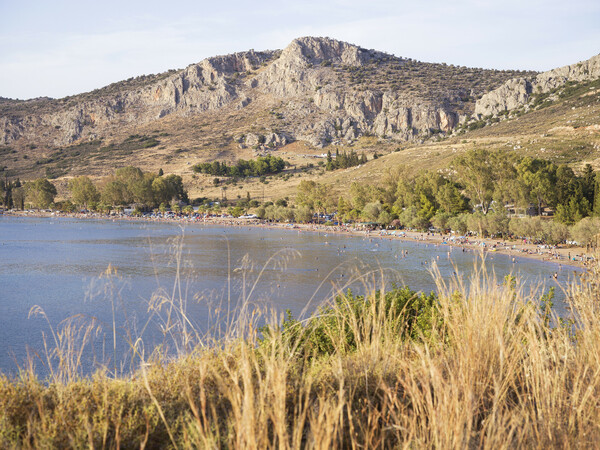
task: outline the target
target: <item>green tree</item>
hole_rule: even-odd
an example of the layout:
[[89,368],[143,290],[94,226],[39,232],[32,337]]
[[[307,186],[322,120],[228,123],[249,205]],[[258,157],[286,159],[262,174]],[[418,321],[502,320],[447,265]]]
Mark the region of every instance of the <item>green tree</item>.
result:
[[526,237],[544,241],[544,225],[541,217],[533,217],[531,218],[512,218],[509,223],[509,229],[512,234],[519,237]]
[[464,213],[456,216],[452,217],[448,220],[448,226],[454,231],[462,235],[466,234],[468,228],[467,225],[467,218],[471,215]]
[[193,166],[193,170],[196,172],[219,176],[237,177],[244,176],[261,176],[269,174],[275,174],[284,170],[286,163],[282,158],[276,157],[270,155],[265,157],[259,157],[255,160],[239,160],[236,164],[231,166],[217,161],[210,163],[201,163]]
[[101,190],[101,201],[107,205],[113,206],[126,205],[129,201],[130,198],[127,189],[127,187],[123,182],[113,178],[107,181],[104,185]]
[[450,213],[442,211],[438,211],[432,218],[431,221],[432,225],[437,228],[441,230],[446,230],[449,226],[449,220],[453,217]]
[[56,202],[54,208],[62,212],[72,212],[76,211],[76,207],[72,202],[68,200],[65,200],[60,202]]
[[376,221],[383,226],[388,226],[392,222],[393,218],[391,214],[386,210],[382,209]]
[[259,219],[265,219],[266,217],[266,210],[264,206],[257,207],[256,214]]
[[25,183],[25,189],[26,201],[34,207],[41,208],[47,208],[52,204],[57,193],[56,187],[51,182],[45,178],[39,178],[31,182]]
[[12,207],[23,210],[24,209],[26,194],[25,189],[22,185],[18,187],[14,187],[11,189],[11,193]]
[[337,213],[340,218],[344,218],[349,211],[350,210],[350,206],[346,200],[341,196],[340,196],[338,200],[337,209]]
[[311,221],[312,221],[313,215],[311,209],[306,206],[300,206],[294,210],[294,219],[296,222],[303,223],[307,223]]
[[467,227],[470,232],[478,233],[480,236],[485,237],[489,235],[487,216],[481,212],[476,212],[467,216]]
[[243,215],[244,211],[240,206],[236,206],[232,208],[231,209],[230,214],[235,218],[237,218]]
[[81,176],[71,179],[69,182],[69,188],[73,202],[77,205],[82,206],[87,209],[89,204],[93,202],[98,202],[100,198],[100,195],[96,187],[89,177],[85,176]]
[[421,228],[421,224],[418,215],[418,209],[414,204],[403,209],[398,216],[398,219],[402,226],[406,227],[415,228]]
[[440,207],[441,210],[447,213],[454,215],[468,210],[468,201],[460,192],[456,185],[450,182],[446,182],[440,186],[435,194],[435,198]]
[[145,203],[151,195],[151,180],[148,184],[149,180],[144,178],[144,174],[142,170],[136,167],[129,166],[116,169],[113,177],[106,183],[105,187],[111,190],[113,205],[126,205],[134,202]]
[[593,215],[596,217],[600,217],[600,172],[595,173],[594,183],[594,187],[593,208]]
[[313,210],[317,210],[317,212],[321,212],[327,207],[329,198],[327,187],[324,185],[311,180],[302,180],[297,188],[296,203],[301,206],[306,206]]
[[494,172],[494,191],[493,198],[501,207],[508,203],[517,203],[519,199],[516,164],[519,158],[512,152],[496,152],[491,154],[491,162]]
[[571,225],[579,221],[589,215],[590,209],[587,199],[582,196],[573,196],[568,199],[568,203],[558,204],[556,208],[555,219],[560,222],[567,225]]
[[509,231],[509,218],[506,213],[506,212],[503,208],[499,210],[487,215],[486,218],[486,228],[489,234],[496,236],[504,236],[508,235]]
[[521,160],[517,166],[518,177],[520,184],[523,200],[536,205],[538,210],[538,214],[542,214],[542,208],[544,204],[554,204],[556,199],[556,192],[555,188],[556,180],[556,167],[551,161],[526,157]]
[[332,155],[330,150],[329,149],[327,153],[326,164],[326,169],[327,171],[331,171],[335,169],[334,163],[333,162]]
[[569,228],[564,224],[552,220],[548,220],[542,223],[542,229],[544,236],[544,242],[545,242],[551,245],[555,245],[563,243],[568,239],[569,235]]
[[370,197],[367,189],[365,185],[353,182],[350,187],[349,193],[350,197],[351,205],[353,209],[362,210],[366,204],[370,201]]
[[470,150],[465,155],[458,157],[454,160],[454,165],[461,183],[465,186],[468,196],[480,206],[483,213],[487,215],[494,193],[494,168],[492,164],[493,160],[491,153],[487,150],[482,149],[478,150]]
[[591,165],[587,163],[584,167],[583,173],[581,178],[582,184],[583,195],[588,201],[591,206],[594,202],[595,186],[596,180],[596,175]]
[[[397,206],[404,206],[415,205],[420,211],[421,220],[428,222],[440,205],[438,203],[436,199],[436,194],[439,190],[441,186],[447,182],[439,173],[431,171],[421,171],[414,177],[410,177],[402,186],[402,200],[398,199],[402,204]],[[400,183],[397,191],[400,195],[401,190]]]
[[370,202],[365,205],[363,209],[363,216],[367,221],[372,222],[377,222],[380,215],[382,211],[382,207],[381,203],[377,202]]
[[156,177],[152,182],[152,188],[154,200],[155,204],[170,203],[175,196],[175,191],[172,185],[166,182],[163,177]]
[[590,246],[588,245],[596,246],[598,242],[600,226],[600,218],[594,217],[593,218],[587,217],[575,224],[570,231],[573,238],[581,245]]
[[573,170],[569,167],[563,164],[561,164],[556,170],[555,180],[556,202],[558,204],[567,204],[573,196],[577,195],[577,191],[581,189],[581,186],[577,179]]
[[436,208],[432,201],[422,192],[420,198],[420,203],[418,213],[419,218],[425,223],[429,223],[431,219],[435,214]]
[[115,178],[127,185],[132,182],[143,178],[143,171],[137,167],[129,166],[116,169],[115,174],[114,173]]
[[148,206],[152,206],[155,204],[154,199],[154,194],[152,185],[156,175],[149,173],[144,173],[141,177],[131,180],[127,185],[127,189],[130,194],[132,202]]

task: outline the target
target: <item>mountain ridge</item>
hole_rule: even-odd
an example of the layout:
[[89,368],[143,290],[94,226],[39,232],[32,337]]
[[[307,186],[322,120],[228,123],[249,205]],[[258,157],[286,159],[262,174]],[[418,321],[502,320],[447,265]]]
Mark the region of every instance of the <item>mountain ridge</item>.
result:
[[[184,69],[167,71],[161,74],[137,77],[86,93],[64,98],[0,102],[0,144],[22,146],[30,145],[54,147],[103,138],[170,116],[190,117],[229,108],[234,111],[244,109],[251,103],[273,103],[273,99],[283,102],[279,113],[284,119],[278,130],[265,130],[278,136],[271,142],[280,145],[296,140],[305,141],[318,148],[336,142],[351,142],[361,136],[371,134],[400,141],[418,140],[438,132],[449,132],[473,113],[475,98],[521,72],[459,68],[450,65],[423,63],[407,58],[402,58],[328,38],[303,37],[295,39],[283,50],[249,51],[207,58]],[[240,144],[248,145],[262,137],[244,136]]]

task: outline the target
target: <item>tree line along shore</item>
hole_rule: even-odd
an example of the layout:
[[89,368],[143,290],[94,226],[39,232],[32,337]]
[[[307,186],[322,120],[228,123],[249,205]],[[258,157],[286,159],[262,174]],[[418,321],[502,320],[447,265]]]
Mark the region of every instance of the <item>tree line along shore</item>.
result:
[[[83,210],[108,214],[126,211],[133,215],[157,213],[193,216],[230,216],[236,218],[250,214],[270,222],[332,225],[347,224],[389,230],[450,233],[455,236],[468,236],[486,239],[522,241],[526,244],[564,248],[570,246],[585,248],[565,252],[577,255],[592,254],[598,243],[600,228],[600,176],[587,164],[578,174],[568,165],[558,165],[548,160],[520,156],[514,152],[491,152],[484,150],[472,150],[455,158],[447,169],[414,171],[402,166],[392,168],[383,175],[377,184],[352,183],[347,191],[340,193],[319,182],[302,180],[298,186],[296,196],[265,202],[247,196],[231,200],[224,197],[190,199],[180,176],[146,172],[134,167],[123,167],[96,184],[87,176],[73,177],[69,182],[69,197],[55,203],[56,189],[50,180],[42,178],[27,182],[0,180],[0,198],[5,209],[40,208],[72,213]],[[246,172],[263,177],[273,171],[278,172],[284,169],[285,163],[280,157],[253,161],[244,161],[237,165],[202,166],[198,171],[215,170],[227,180],[214,179],[219,183],[234,183]]]

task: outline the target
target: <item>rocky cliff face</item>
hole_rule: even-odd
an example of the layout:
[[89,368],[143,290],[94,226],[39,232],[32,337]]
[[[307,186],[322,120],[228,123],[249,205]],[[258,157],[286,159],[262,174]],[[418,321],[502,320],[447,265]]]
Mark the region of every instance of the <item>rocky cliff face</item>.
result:
[[235,73],[250,70],[273,57],[273,52],[249,52],[210,58],[169,75],[158,81],[147,83],[134,89],[124,86],[116,92],[106,93],[102,90],[61,100],[52,100],[30,101],[19,104],[12,103],[4,107],[0,103],[0,143],[9,144],[22,137],[53,141],[53,145],[65,145],[80,139],[95,138],[102,135],[112,126],[148,123],[170,114],[191,114],[219,108],[229,103],[238,97],[239,93],[235,84],[226,82],[226,77]]
[[548,93],[570,81],[581,82],[594,80],[600,77],[600,54],[588,60],[541,73],[534,77],[522,77],[509,80],[498,88],[484,95],[476,103],[474,114],[479,116],[494,115],[506,110],[511,111],[527,104],[534,94]]
[[[514,72],[487,71],[435,64],[420,63],[327,38],[298,38],[282,51],[246,52],[209,58],[182,70],[123,82],[89,93],[58,100],[41,99],[22,102],[6,100],[0,101],[0,144],[27,143],[62,146],[78,141],[95,139],[105,136],[115,129],[149,123],[171,115],[188,116],[229,107],[241,109],[266,97],[281,100],[280,114],[286,126],[269,139],[277,145],[294,140],[305,140],[316,146],[323,146],[335,141],[351,141],[364,134],[372,134],[398,140],[410,140],[438,132],[448,132],[473,111],[472,97],[514,76]],[[504,86],[508,98],[515,89]],[[516,94],[515,103],[523,100]],[[524,80],[523,91],[529,89]]]

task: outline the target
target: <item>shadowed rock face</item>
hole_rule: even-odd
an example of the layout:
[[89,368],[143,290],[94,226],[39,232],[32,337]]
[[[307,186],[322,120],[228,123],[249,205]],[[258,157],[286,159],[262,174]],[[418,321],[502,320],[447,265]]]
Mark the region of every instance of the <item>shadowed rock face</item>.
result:
[[[239,110],[264,97],[282,101],[281,113],[286,119],[285,128],[273,142],[305,140],[318,147],[337,141],[350,141],[368,133],[402,141],[418,138],[433,131],[448,132],[457,125],[461,117],[472,114],[476,80],[469,82],[452,82],[446,65],[420,63],[327,38],[304,37],[295,40],[282,51],[246,52],[209,58],[181,70],[119,83],[85,94],[58,100],[44,99],[22,101],[0,100],[0,144],[9,144],[23,140],[49,145],[66,145],[79,140],[94,139],[107,135],[111,129],[150,123],[170,115],[187,116],[228,107]],[[523,88],[505,87],[506,104],[518,104],[527,93],[527,81],[522,81]],[[479,76],[494,74],[495,86],[509,78],[512,73],[493,71],[478,71]],[[414,85],[411,77],[413,73],[420,84]],[[453,68],[454,73],[463,73]]]
[[534,77],[517,78],[506,81],[502,86],[484,95],[476,102],[475,115],[485,116],[497,114],[506,110],[511,111],[527,104],[534,93],[546,93],[571,81],[581,82],[594,80],[600,77],[600,55],[596,55],[588,60],[541,73]]

